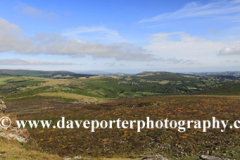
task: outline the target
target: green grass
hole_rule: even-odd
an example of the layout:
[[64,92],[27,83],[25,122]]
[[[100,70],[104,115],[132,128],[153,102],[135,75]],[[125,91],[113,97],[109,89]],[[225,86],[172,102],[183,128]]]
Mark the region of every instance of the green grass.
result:
[[[104,76],[92,78],[80,79],[51,79],[34,77],[14,76],[5,76],[7,75],[0,76],[0,95],[7,95],[8,98],[20,98],[32,96],[37,96],[41,93],[52,93],[65,92],[63,93],[82,95],[90,97],[103,98],[123,98],[140,97],[144,97],[162,95],[179,95],[196,94],[198,91],[207,90],[210,88],[235,82],[235,80],[224,79],[224,78],[204,76],[204,77],[191,76],[187,76],[179,74],[168,73],[162,72],[164,73],[143,73],[147,75],[143,75],[120,76],[115,78],[108,76]],[[125,81],[129,84],[118,84],[119,81]],[[236,91],[232,94],[238,94]],[[138,85],[130,85],[133,83]],[[68,88],[68,90],[64,90],[64,88]]]
[[240,83],[236,83],[238,84],[232,84],[224,85],[214,88],[200,92],[199,94],[214,95],[240,95]]

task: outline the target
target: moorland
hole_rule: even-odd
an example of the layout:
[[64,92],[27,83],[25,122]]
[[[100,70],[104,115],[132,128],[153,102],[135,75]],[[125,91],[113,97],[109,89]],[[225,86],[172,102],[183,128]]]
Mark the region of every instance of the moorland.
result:
[[[133,119],[140,119],[145,120],[147,116],[154,120],[163,119],[186,120],[190,119],[197,120],[202,120],[214,118],[232,121],[239,119],[240,105],[240,78],[238,72],[234,73],[216,73],[188,74],[164,72],[146,72],[130,75],[99,75],[77,74],[71,72],[59,71],[55,72],[35,71],[24,71],[0,70],[0,94],[8,107],[7,114],[15,115],[18,119],[25,120],[33,119],[38,120],[50,119],[55,122],[64,116],[69,120],[89,120],[93,119],[100,120],[108,120],[120,118],[128,120]],[[185,132],[181,133],[174,129],[145,129],[139,133],[132,129],[98,129],[94,134],[85,129],[45,129],[41,128],[33,129],[27,129],[35,144],[33,148],[43,153],[56,154],[61,157],[71,157],[79,155],[90,158],[114,158],[118,157],[123,158],[132,158],[140,154],[144,154],[159,153],[171,159],[196,159],[199,155],[204,154],[238,159],[240,152],[240,145],[239,130],[235,129],[228,129],[223,133],[215,129],[209,129],[205,134],[200,130],[189,129]],[[30,143],[24,147],[29,148],[33,142],[28,142]]]

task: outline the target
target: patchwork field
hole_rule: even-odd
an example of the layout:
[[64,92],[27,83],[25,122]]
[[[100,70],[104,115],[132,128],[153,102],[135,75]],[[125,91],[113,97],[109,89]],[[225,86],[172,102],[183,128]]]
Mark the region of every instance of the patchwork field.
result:
[[[66,79],[62,78],[57,78],[54,73],[51,78],[39,77],[14,76],[6,75],[0,75],[0,94],[9,98],[15,98],[19,99],[29,97],[45,95],[54,96],[61,98],[62,97],[73,100],[78,100],[83,96],[99,98],[127,98],[142,97],[155,96],[178,95],[201,94],[210,94],[209,89],[234,84],[239,82],[240,78],[231,76],[202,76],[188,75],[164,72],[156,72],[147,73],[144,72],[139,74],[128,76],[89,76],[74,78],[75,75],[72,75],[71,78],[66,78],[71,75],[64,75]],[[216,94],[222,92],[215,91]],[[230,91],[228,94],[234,93]],[[215,93],[212,90],[211,93]],[[58,76],[61,77],[62,74]]]

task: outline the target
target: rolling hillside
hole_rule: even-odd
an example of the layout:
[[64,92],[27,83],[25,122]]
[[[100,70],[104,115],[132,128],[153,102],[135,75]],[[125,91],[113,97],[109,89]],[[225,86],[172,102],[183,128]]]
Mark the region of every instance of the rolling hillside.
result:
[[24,76],[39,77],[56,78],[69,78],[84,77],[88,77],[92,75],[88,74],[78,74],[73,72],[65,71],[42,71],[26,70],[10,70],[0,69],[0,75],[4,75],[17,76]]
[[237,84],[230,84],[224,85],[217,87],[206,90],[198,93],[198,94],[211,95],[240,95],[240,83],[235,83]]

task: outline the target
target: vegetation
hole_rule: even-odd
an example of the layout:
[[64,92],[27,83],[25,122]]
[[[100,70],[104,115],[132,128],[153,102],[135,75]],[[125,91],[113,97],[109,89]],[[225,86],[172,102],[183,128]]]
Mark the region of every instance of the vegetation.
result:
[[[8,113],[12,115],[17,115],[18,119],[25,120],[52,120],[54,124],[63,117],[68,118],[65,120],[112,120],[120,118],[123,120],[146,120],[147,116],[152,120],[161,120],[167,118],[171,120],[210,120],[213,116],[220,120],[229,120],[231,124],[235,120],[239,119],[240,104],[239,97],[240,90],[239,77],[235,76],[217,75],[203,75],[185,74],[162,72],[145,72],[134,75],[106,76],[89,76],[81,77],[66,75],[59,75],[41,76],[36,77],[30,76],[0,74],[0,93],[8,107]],[[177,129],[143,129],[141,133],[136,132],[136,128],[132,129],[98,129],[92,134],[90,130],[81,128],[69,129],[48,129],[38,128],[36,129],[29,129],[30,136],[34,138],[37,147],[31,153],[25,155],[25,151],[32,143],[25,146],[17,145],[24,156],[34,157],[42,152],[53,154],[48,156],[58,155],[61,157],[71,157],[80,155],[84,157],[99,158],[105,157],[114,158],[131,158],[140,154],[159,153],[166,157],[182,159],[191,159],[195,158],[201,154],[209,154],[221,157],[237,158],[240,153],[240,143],[239,130],[227,128],[223,134],[219,129],[210,129],[205,133],[198,129],[190,129],[182,133],[177,131]],[[15,159],[17,155],[12,154],[10,159]],[[0,138],[0,142],[5,145],[5,141]],[[48,159],[60,158],[56,156]],[[6,145],[7,149],[11,149]]]
[[214,88],[198,93],[199,94],[214,95],[240,95],[240,83],[235,83],[237,84],[232,84],[224,85]]
[[51,78],[27,77],[21,76],[14,76],[0,75],[0,94],[10,98],[19,98],[17,99],[36,96],[44,96],[48,95],[52,97],[67,98],[72,97],[71,99],[79,100],[79,99],[92,97],[99,98],[123,98],[146,97],[156,96],[177,95],[182,95],[197,94],[201,91],[205,91],[213,88],[228,84],[238,83],[240,78],[229,76],[200,76],[161,72],[145,72],[136,75],[126,76],[95,76],[74,78],[70,76],[66,79],[57,78],[54,76]]
[[91,75],[83,74],[77,74],[72,72],[64,71],[39,71],[23,70],[12,70],[0,69],[0,74],[4,75],[19,76],[26,76],[39,77],[56,78],[66,78],[87,77]]
[[[39,152],[38,150],[34,149],[28,149],[20,144],[20,143],[14,141],[10,142],[8,140],[2,139],[0,137],[0,153],[3,155],[0,155],[1,160],[2,159],[9,160],[17,160],[15,159],[24,160],[40,160],[44,159],[49,160],[60,160],[61,158],[57,155],[53,155],[45,153]],[[31,145],[29,144],[28,144],[29,146]]]
[[[83,156],[102,157],[132,157],[144,153],[160,153],[168,157],[176,158],[179,157],[198,156],[200,154],[210,153],[221,157],[225,154],[229,157],[234,158],[239,152],[240,143],[239,134],[239,130],[227,128],[225,132],[221,133],[220,129],[210,129],[204,134],[201,129],[189,129],[185,132],[180,133],[177,129],[143,129],[141,133],[136,132],[136,128],[132,129],[97,129],[95,133],[91,133],[90,129],[77,128],[73,129],[47,129],[39,128],[37,129],[29,129],[30,135],[34,137],[37,143],[43,152],[65,156],[72,156],[79,155]],[[32,119],[43,120],[51,119],[55,124],[63,116],[68,120],[112,120],[120,118],[123,120],[146,120],[147,116],[154,120],[159,120],[167,118],[170,120],[210,120],[213,116],[220,120],[229,120],[231,123],[239,117],[239,100],[227,98],[192,96],[173,96],[169,97],[139,98],[113,100],[111,102],[99,104],[78,104],[64,103],[62,108],[52,110],[51,106],[60,105],[57,101],[50,103],[46,100],[40,105],[45,107],[45,111],[40,114],[21,115],[18,119]],[[22,105],[16,102],[15,107],[19,105],[19,108],[32,106],[28,104]],[[12,108],[12,104],[8,102],[10,108]],[[232,150],[238,153],[232,154]]]

